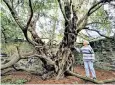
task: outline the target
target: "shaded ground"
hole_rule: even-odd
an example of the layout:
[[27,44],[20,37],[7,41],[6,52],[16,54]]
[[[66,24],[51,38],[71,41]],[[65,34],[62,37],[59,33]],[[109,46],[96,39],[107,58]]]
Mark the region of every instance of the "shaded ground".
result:
[[[91,84],[91,82],[87,82],[79,78],[72,76],[68,76],[67,78],[61,79],[57,81],[58,80],[54,80],[56,79],[54,78],[47,80],[45,80],[45,81],[40,78],[39,76],[35,75],[33,75],[27,72],[22,72],[19,71],[15,72],[10,72],[9,75],[6,76],[2,76],[2,82],[11,82],[12,80],[12,82],[21,79],[19,80],[22,80],[17,82],[21,82],[25,80],[28,80],[24,82],[26,83],[24,84],[83,84],[88,83],[86,84]],[[100,80],[112,79],[115,78],[115,72],[113,71],[108,71],[97,69],[96,68],[97,79]],[[74,70],[75,72],[80,74],[84,76],[85,76],[85,72],[83,67],[81,66],[77,66]],[[115,82],[113,83],[111,84],[115,84]]]

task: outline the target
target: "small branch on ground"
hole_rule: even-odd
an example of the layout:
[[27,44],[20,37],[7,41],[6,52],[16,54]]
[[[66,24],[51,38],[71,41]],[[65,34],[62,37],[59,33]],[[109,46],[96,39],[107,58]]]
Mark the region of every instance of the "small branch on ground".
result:
[[92,82],[96,84],[103,84],[113,82],[115,82],[115,77],[114,79],[110,79],[101,81],[92,79],[87,77],[85,77],[79,74],[71,72],[72,71],[67,71],[70,75],[75,76],[84,80]]

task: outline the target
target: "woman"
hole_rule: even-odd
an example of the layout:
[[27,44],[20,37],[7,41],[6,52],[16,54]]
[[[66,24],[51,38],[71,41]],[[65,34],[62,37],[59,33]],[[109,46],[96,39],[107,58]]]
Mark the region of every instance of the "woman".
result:
[[93,50],[89,44],[89,42],[87,41],[83,41],[83,45],[85,45],[81,48],[80,49],[75,47],[75,49],[79,52],[83,54],[84,68],[85,68],[86,76],[89,77],[90,77],[90,70],[93,78],[94,79],[96,79],[96,76],[95,71],[93,65],[93,63],[95,59],[94,51]]

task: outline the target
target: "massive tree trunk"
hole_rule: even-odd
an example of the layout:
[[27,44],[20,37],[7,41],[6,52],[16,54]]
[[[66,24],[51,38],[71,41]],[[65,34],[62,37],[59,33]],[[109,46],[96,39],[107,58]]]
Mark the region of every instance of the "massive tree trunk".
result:
[[74,46],[74,44],[76,40],[77,33],[76,32],[76,26],[77,18],[76,14],[74,10],[74,5],[73,7],[72,3],[66,2],[65,5],[65,7],[64,7],[66,19],[65,20],[65,27],[64,36],[59,48],[59,49],[56,56],[58,60],[56,61],[58,66],[58,70],[57,77],[56,79],[60,79],[59,78],[64,76],[64,75],[67,70],[71,70],[72,72],[74,60],[74,55],[72,53],[72,49]]
[[76,26],[77,18],[76,14],[74,10],[74,6],[72,5],[72,1],[71,3],[67,2],[66,2],[64,7],[65,15],[64,14],[65,18],[65,25],[64,36],[56,54],[55,55],[48,51],[49,50],[45,44],[40,38],[37,34],[35,30],[35,25],[37,20],[36,20],[37,18],[33,19],[35,20],[31,22],[30,25],[31,28],[29,30],[32,35],[33,39],[33,40],[36,44],[34,45],[36,50],[36,54],[41,55],[43,56],[41,57],[39,57],[43,63],[44,71],[44,73],[42,77],[44,79],[49,78],[53,76],[57,76],[56,79],[57,79],[61,78],[65,76],[67,71],[69,70],[72,71],[73,67],[74,59],[74,55],[72,53],[72,49],[74,46],[74,42],[75,44],[77,34],[76,31]]
[[44,43],[41,40],[35,31],[34,23],[31,24],[31,29],[30,31],[33,37],[33,40],[38,44],[34,46],[36,47],[36,53],[39,55],[46,56],[46,58],[42,57],[40,58],[43,63],[44,69],[45,69],[44,73],[43,78],[44,79],[51,77],[52,77],[52,75],[58,76],[55,78],[58,79],[64,77],[66,75],[66,71],[69,70],[71,70],[72,72],[74,60],[74,55],[72,53],[72,49],[74,46],[74,42],[75,44],[77,34],[76,31],[76,27],[77,17],[75,12],[74,9],[73,5],[68,2],[66,4],[65,2],[65,7],[64,7],[66,19],[65,20],[65,27],[64,36],[62,42],[61,42],[57,52],[56,55],[51,54],[53,53],[48,52],[48,50]]

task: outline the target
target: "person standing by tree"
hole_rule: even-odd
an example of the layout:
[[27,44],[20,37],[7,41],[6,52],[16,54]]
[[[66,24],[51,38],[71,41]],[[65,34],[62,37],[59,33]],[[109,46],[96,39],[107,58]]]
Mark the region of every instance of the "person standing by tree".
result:
[[93,50],[91,46],[90,46],[88,41],[83,41],[83,45],[85,45],[81,48],[80,49],[75,47],[76,51],[77,51],[83,54],[83,58],[85,71],[86,73],[86,77],[90,77],[90,70],[93,78],[94,79],[96,79],[96,75],[95,70],[93,66],[93,63],[95,59],[95,55]]

